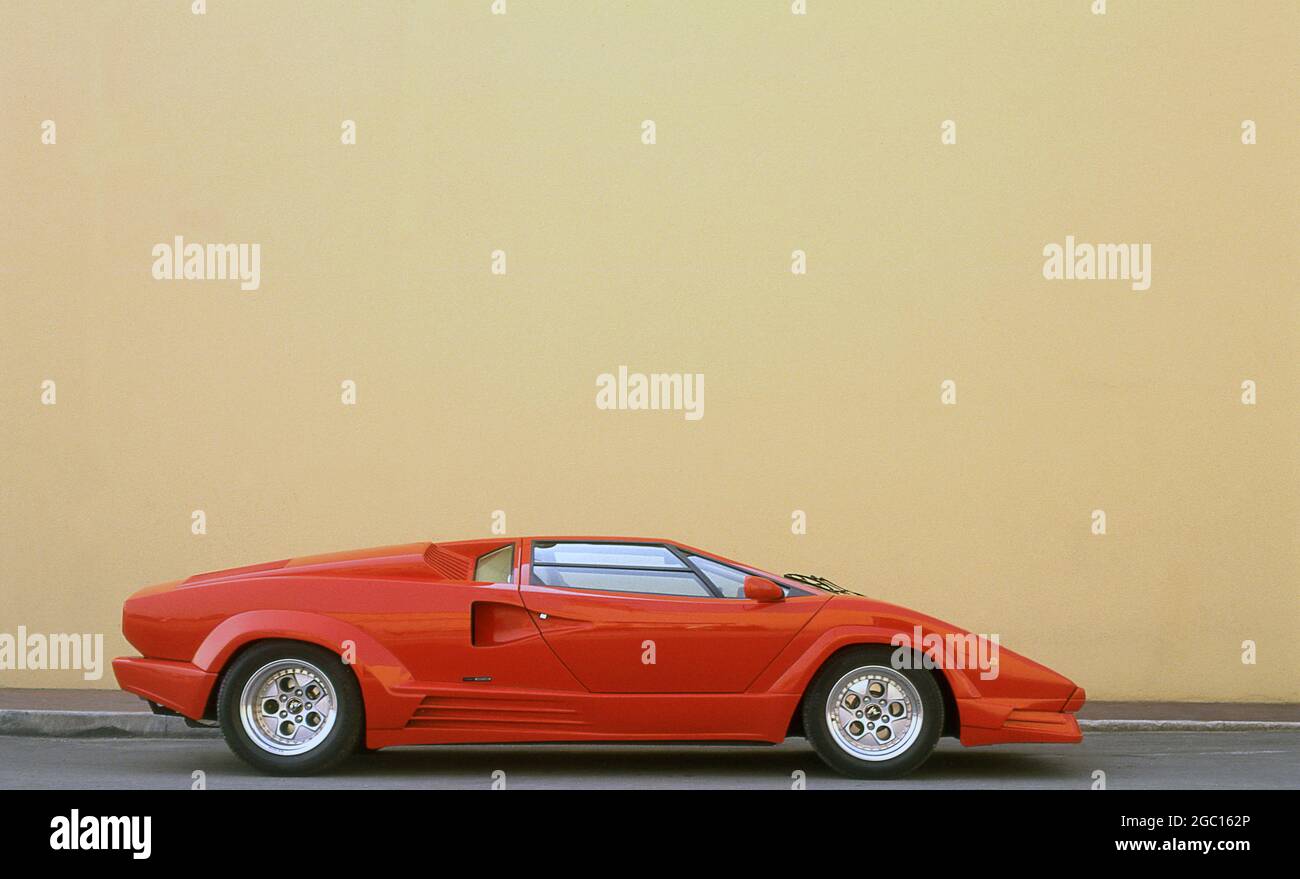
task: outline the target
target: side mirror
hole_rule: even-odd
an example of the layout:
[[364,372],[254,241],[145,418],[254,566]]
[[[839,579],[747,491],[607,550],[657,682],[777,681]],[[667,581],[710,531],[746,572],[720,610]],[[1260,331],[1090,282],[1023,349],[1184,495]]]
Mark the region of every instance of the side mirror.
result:
[[761,577],[753,576],[746,576],[743,583],[744,596],[749,599],[762,602],[774,602],[783,600],[785,596],[784,590],[778,585],[772,581]]

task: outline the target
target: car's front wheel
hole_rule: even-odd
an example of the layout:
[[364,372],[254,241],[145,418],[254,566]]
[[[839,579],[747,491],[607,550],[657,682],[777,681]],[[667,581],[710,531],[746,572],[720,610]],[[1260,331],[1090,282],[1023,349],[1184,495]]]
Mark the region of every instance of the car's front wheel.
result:
[[892,649],[882,646],[868,646],[844,651],[826,664],[815,677],[805,697],[803,709],[804,731],[818,756],[832,768],[851,777],[874,779],[896,778],[917,769],[934,750],[944,725],[943,699],[936,681],[927,669],[896,669],[891,661]]
[[218,696],[218,718],[228,746],[238,756],[259,770],[277,774],[308,774],[329,769],[357,750],[362,734],[363,700],[355,677],[335,654],[316,646],[296,642],[270,641],[257,644],[240,654],[224,676]]

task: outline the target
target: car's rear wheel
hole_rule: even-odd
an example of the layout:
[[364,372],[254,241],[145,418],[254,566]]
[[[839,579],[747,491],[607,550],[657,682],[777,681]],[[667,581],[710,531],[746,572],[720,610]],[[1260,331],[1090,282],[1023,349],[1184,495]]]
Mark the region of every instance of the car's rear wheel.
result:
[[832,768],[851,777],[874,779],[897,778],[914,770],[926,760],[937,743],[944,725],[943,699],[933,675],[926,669],[900,669],[893,667],[891,647],[871,646],[843,651],[826,664],[815,677],[805,697],[803,708],[804,731],[819,757]]
[[224,676],[218,698],[218,716],[227,744],[235,754],[259,770],[277,774],[307,774],[326,770],[356,751],[362,735],[363,700],[355,677],[334,653],[313,645],[284,641],[261,642],[240,654]]

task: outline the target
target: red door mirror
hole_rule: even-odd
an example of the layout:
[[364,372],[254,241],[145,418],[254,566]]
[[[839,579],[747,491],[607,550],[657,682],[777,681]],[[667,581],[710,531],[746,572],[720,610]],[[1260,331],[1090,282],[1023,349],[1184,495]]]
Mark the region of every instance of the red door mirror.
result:
[[745,598],[762,602],[773,602],[782,600],[785,596],[784,590],[778,585],[772,581],[761,577],[753,576],[747,576],[744,580],[743,586]]

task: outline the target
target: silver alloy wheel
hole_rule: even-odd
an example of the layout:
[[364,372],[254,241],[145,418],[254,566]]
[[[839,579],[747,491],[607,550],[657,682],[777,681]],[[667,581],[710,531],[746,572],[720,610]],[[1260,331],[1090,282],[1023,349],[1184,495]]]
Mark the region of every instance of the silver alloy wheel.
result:
[[889,667],[873,665],[856,668],[845,675],[830,689],[826,706],[826,721],[832,737],[841,749],[856,759],[873,762],[893,759],[908,750],[920,735],[923,722],[924,709],[917,689],[903,674]]
[[292,756],[308,752],[326,740],[337,718],[337,701],[334,688],[328,677],[312,663],[299,659],[290,658],[273,661],[254,672],[247,681],[240,695],[240,714],[243,727],[250,740],[263,750],[281,756]]

